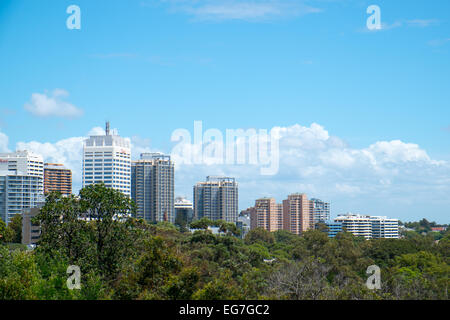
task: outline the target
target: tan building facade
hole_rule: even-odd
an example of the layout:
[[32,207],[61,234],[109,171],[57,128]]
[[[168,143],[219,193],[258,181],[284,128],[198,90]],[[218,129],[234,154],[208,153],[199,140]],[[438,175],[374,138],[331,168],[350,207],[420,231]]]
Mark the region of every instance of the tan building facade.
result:
[[251,215],[251,228],[253,229],[259,227],[263,228],[271,232],[283,229],[283,212],[281,204],[277,204],[275,198],[263,198],[255,200],[255,207],[251,208],[250,217]]
[[72,191],[72,174],[71,170],[65,167],[61,164],[46,163],[44,166],[44,193],[47,194],[54,191],[59,192],[63,195],[71,195]]
[[310,229],[311,228],[310,219],[310,203],[308,199],[306,194],[298,194],[290,194],[287,199],[283,201],[283,229],[291,232],[295,234],[300,234]]
[[305,194],[298,193],[289,195],[287,199],[283,200],[283,204],[278,204],[274,198],[263,198],[255,200],[255,206],[245,210],[250,213],[251,223],[251,229],[259,227],[269,231],[286,230],[295,234],[299,234],[315,227],[312,220],[313,214],[311,202]]

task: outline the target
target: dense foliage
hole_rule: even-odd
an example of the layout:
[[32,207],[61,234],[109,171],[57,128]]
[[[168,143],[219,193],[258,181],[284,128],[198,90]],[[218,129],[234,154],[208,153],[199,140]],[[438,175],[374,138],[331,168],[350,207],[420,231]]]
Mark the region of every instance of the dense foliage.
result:
[[[204,219],[192,223],[193,234],[168,223],[150,224],[133,218],[134,208],[132,202],[119,192],[100,185],[87,186],[78,197],[62,197],[57,194],[50,195],[36,220],[42,225],[42,235],[38,247],[32,251],[13,249],[0,243],[0,299],[448,299],[450,244],[450,232],[446,232],[441,240],[436,242],[433,237],[419,234],[401,239],[383,239],[367,241],[347,233],[342,233],[330,240],[325,233],[315,230],[297,236],[285,231],[271,233],[261,229],[251,230],[243,240],[238,237],[239,232],[234,225],[221,221],[214,222]],[[367,267],[375,264],[381,268],[381,290],[369,290],[366,285]],[[69,265],[78,265],[81,270],[81,290],[68,290],[66,283],[68,276],[66,272]],[[219,234],[213,235],[207,226],[219,226]],[[0,225],[0,234],[5,234],[7,227]]]

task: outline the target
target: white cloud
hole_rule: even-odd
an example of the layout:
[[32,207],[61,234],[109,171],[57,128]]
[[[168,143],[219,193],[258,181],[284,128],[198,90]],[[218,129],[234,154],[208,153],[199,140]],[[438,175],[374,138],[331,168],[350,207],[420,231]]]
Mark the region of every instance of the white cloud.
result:
[[450,38],[447,38],[443,39],[437,39],[429,41],[428,44],[431,46],[437,47],[442,46],[449,42],[450,42]]
[[434,19],[413,19],[411,20],[398,20],[391,23],[383,21],[381,23],[381,29],[374,29],[370,30],[367,28],[362,29],[363,32],[376,32],[389,30],[398,28],[406,26],[411,27],[421,27],[423,28],[438,24],[440,20]]
[[385,141],[381,141],[371,145],[367,150],[373,157],[377,161],[383,163],[392,162],[396,163],[407,162],[420,162],[418,161],[430,162],[431,161],[425,150],[424,152],[417,144],[408,143],[404,143],[399,140],[394,140],[389,142]]
[[336,183],[335,186],[336,190],[341,193],[350,195],[351,196],[355,196],[360,193],[361,193],[361,189],[360,188],[356,186],[352,186],[347,184]]
[[73,118],[80,117],[83,113],[83,111],[72,104],[62,100],[70,95],[68,92],[62,89],[55,89],[51,94],[47,95],[47,93],[33,93],[31,97],[31,101],[25,104],[24,108],[31,113],[36,116],[43,117],[49,117],[53,116],[58,117]]
[[[310,197],[318,197],[332,202],[332,211],[334,215],[347,211],[361,211],[361,213],[387,215],[393,217],[413,219],[412,213],[418,218],[431,215],[441,215],[445,219],[447,213],[436,208],[450,208],[450,164],[445,161],[438,161],[429,156],[419,145],[398,140],[386,141],[378,141],[364,148],[353,148],[338,137],[332,136],[323,126],[314,123],[309,126],[296,125],[274,128],[280,138],[279,143],[280,160],[278,174],[271,176],[262,176],[258,165],[242,164],[229,165],[223,164],[214,164],[213,160],[205,164],[182,164],[175,157],[175,194],[192,197],[192,188],[195,183],[203,180],[209,175],[223,175],[235,177],[239,184],[239,196],[241,209],[253,204],[255,199],[265,196],[272,196],[280,201],[293,192],[305,192]],[[46,161],[62,163],[73,170],[75,192],[81,185],[82,137],[72,137],[52,143],[30,142],[21,142],[17,144],[17,149],[26,149],[42,154]],[[133,159],[137,159],[142,152],[161,152],[170,153],[170,150],[157,150],[151,147],[149,138],[131,137]],[[96,126],[88,134],[104,134],[104,130]],[[5,148],[5,136],[0,133],[0,150]],[[191,144],[184,146],[194,152],[198,152],[197,147]],[[437,206],[433,208],[430,204]]]
[[[449,201],[447,195],[450,191],[450,163],[433,159],[419,145],[398,140],[386,141],[377,141],[365,148],[351,148],[341,138],[330,135],[323,126],[314,123],[309,126],[294,125],[286,127],[274,127],[279,137],[279,172],[273,176],[264,176],[260,174],[259,166],[247,164],[241,165],[202,164],[200,165],[176,163],[176,194],[192,194],[192,187],[196,182],[204,180],[207,175],[225,175],[235,177],[239,183],[239,195],[242,208],[247,207],[256,199],[263,196],[274,196],[279,202],[292,192],[305,192],[311,197],[318,197],[338,204],[332,208],[335,214],[345,210],[352,211],[363,211],[371,209],[368,214],[385,214],[395,217],[403,210],[416,210],[422,202],[436,202]],[[195,145],[185,145],[187,149],[194,153],[199,153]],[[415,207],[405,207],[409,202]],[[401,203],[406,205],[400,208],[398,207]],[[428,213],[420,212],[424,216]]]
[[105,134],[105,129],[101,127],[96,127],[92,128],[88,133],[87,136],[106,135]]
[[8,148],[9,139],[7,135],[1,132],[0,133],[0,152],[9,152],[10,150]]
[[408,20],[407,23],[412,26],[425,27],[432,26],[430,25],[435,25],[439,23],[439,20],[435,19],[414,19],[412,20]]
[[[182,12],[192,16],[197,20],[213,20],[215,21],[234,20],[259,21],[274,18],[288,16],[296,16],[314,13],[321,12],[321,9],[309,6],[300,1],[290,0],[164,0],[160,2],[170,5],[170,11],[177,12]],[[140,5],[151,7],[155,5],[144,2]]]
[[[105,129],[101,127],[94,127],[84,136],[76,137],[72,137],[60,140],[54,143],[33,141],[25,142],[19,142],[15,145],[17,150],[27,150],[32,151],[43,156],[45,162],[60,163],[72,170],[73,178],[73,191],[76,192],[81,188],[82,182],[82,159],[83,141],[91,135],[105,135]],[[150,140],[137,137],[133,137],[130,139],[132,150],[132,159],[138,159],[141,153],[148,152],[159,152],[156,150],[150,149]],[[2,151],[3,143],[2,134],[0,131],[0,151]],[[112,131],[118,132],[118,130],[113,127]],[[7,136],[6,139],[6,148],[7,146]]]
[[16,150],[28,150],[34,152],[43,156],[45,162],[56,163],[60,163],[72,170],[72,174],[74,189],[74,191],[81,187],[82,179],[82,154],[83,140],[87,137],[72,137],[70,138],[60,140],[55,143],[31,141],[29,142],[18,142],[16,146]]

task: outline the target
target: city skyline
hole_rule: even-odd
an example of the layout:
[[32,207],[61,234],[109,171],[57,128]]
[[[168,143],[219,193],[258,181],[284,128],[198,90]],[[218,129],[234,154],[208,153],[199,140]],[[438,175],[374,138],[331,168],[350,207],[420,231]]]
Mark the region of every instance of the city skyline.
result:
[[[192,186],[209,175],[233,176],[239,183],[239,209],[245,209],[260,197],[274,197],[279,203],[287,193],[300,192],[331,202],[332,216],[349,211],[373,215],[384,215],[410,221],[426,218],[443,224],[449,221],[450,195],[450,81],[449,76],[450,30],[447,13],[450,9],[449,1],[330,1],[308,0],[240,1],[236,0],[200,1],[149,1],[55,1],[5,0],[0,5],[0,70],[7,76],[0,78],[0,152],[28,150],[42,154],[46,163],[62,163],[73,171],[73,193],[82,187],[82,141],[89,136],[104,134],[103,121],[110,120],[122,137],[129,137],[132,151],[131,160],[137,160],[141,153],[158,152],[169,155],[176,144],[171,139],[172,132],[181,128],[194,134],[194,121],[203,121],[203,130],[216,129],[224,135],[227,129],[276,129],[280,136],[279,171],[271,176],[260,175],[260,167],[249,164],[175,164],[175,196],[184,196],[192,200]],[[367,6],[376,4],[381,8],[382,29],[377,31],[366,30]],[[81,8],[81,30],[68,30],[66,8],[73,3]]]

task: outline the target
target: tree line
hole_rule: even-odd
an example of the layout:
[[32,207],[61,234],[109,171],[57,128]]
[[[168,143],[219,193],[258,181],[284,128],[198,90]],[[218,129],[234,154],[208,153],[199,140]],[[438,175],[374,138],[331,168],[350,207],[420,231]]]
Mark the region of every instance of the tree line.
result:
[[[63,197],[56,193],[50,194],[35,221],[41,225],[41,238],[35,250],[21,250],[7,245],[17,227],[0,227],[0,299],[214,299],[290,299],[448,299],[450,244],[450,234],[448,229],[437,242],[432,235],[411,234],[401,239],[381,239],[365,240],[344,232],[331,239],[321,230],[310,230],[299,236],[285,231],[269,232],[263,229],[253,229],[242,239],[238,236],[240,232],[234,224],[223,221],[198,220],[191,223],[192,233],[165,222],[151,224],[134,217],[135,205],[130,199],[118,191],[97,184],[81,189],[79,196]],[[372,264],[381,268],[381,289],[371,290],[366,287],[366,270]],[[81,271],[81,289],[70,290],[67,286],[67,268],[71,265],[79,266]],[[212,234],[208,226],[219,226],[219,234]]]

